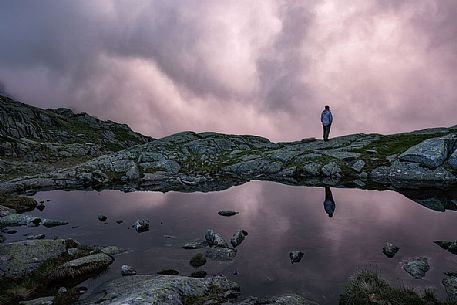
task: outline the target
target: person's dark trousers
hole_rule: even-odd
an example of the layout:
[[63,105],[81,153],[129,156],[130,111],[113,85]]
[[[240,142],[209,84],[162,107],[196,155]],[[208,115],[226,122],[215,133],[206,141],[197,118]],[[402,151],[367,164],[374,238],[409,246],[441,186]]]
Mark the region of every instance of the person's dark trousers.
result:
[[330,129],[331,125],[326,125],[328,126],[323,125],[323,137],[324,141],[328,141],[328,138],[330,133]]

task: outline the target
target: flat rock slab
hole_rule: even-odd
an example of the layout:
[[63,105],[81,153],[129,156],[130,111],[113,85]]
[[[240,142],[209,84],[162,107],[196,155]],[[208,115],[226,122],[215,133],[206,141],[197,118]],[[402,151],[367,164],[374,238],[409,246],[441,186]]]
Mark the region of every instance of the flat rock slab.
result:
[[128,304],[131,305],[156,304],[183,305],[183,299],[190,299],[207,301],[224,299],[225,294],[239,291],[238,284],[229,280],[223,276],[218,276],[201,279],[182,276],[164,275],[165,276],[145,275],[133,275],[116,279],[107,283],[101,287],[100,292],[88,297],[82,304],[87,305],[91,304],[108,305]]
[[69,261],[64,264],[63,267],[67,267],[78,268],[87,265],[92,264],[96,264],[109,265],[113,260],[113,258],[106,254],[102,253],[97,253],[99,254],[95,254],[86,256]]
[[416,258],[411,258],[403,262],[403,269],[413,277],[416,279],[420,279],[424,277],[426,273],[430,268],[429,264],[428,263],[428,259],[425,257],[414,257]]
[[425,140],[417,145],[411,147],[406,151],[400,155],[400,160],[418,163],[426,167],[434,169],[442,165],[448,156],[455,142],[455,137],[452,135],[449,136],[439,137]]
[[8,278],[21,278],[33,272],[44,262],[49,259],[57,257],[61,255],[67,251],[66,241],[62,239],[53,240],[45,239],[40,240],[31,240],[14,242],[0,245],[0,276]]

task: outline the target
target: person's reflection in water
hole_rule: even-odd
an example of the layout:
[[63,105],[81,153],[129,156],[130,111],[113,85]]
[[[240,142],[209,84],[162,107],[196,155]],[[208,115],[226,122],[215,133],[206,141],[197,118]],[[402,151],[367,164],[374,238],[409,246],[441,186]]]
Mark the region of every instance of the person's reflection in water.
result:
[[334,212],[336,207],[330,187],[325,187],[325,193],[324,208],[325,212],[327,213],[329,217],[333,217]]

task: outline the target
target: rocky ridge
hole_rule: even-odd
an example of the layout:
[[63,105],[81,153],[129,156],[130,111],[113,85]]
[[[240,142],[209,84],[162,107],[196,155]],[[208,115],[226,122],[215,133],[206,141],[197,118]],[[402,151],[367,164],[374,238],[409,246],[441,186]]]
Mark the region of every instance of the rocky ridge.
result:
[[63,108],[46,110],[27,105],[13,100],[5,96],[0,96],[0,179],[14,176],[19,171],[30,173],[73,165],[110,152],[121,150],[136,144],[147,143],[150,138],[134,132],[126,125],[108,121],[103,121],[84,113],[75,113],[71,110]]

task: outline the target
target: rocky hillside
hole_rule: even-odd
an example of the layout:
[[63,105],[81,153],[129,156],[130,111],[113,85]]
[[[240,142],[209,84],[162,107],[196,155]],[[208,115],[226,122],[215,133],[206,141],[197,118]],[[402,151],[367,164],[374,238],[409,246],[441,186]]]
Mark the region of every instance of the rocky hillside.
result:
[[[65,167],[72,164],[76,164],[107,153],[121,150],[137,144],[142,144],[151,140],[150,138],[134,132],[127,125],[108,121],[103,121],[84,113],[76,113],[64,108],[45,110],[30,106],[0,95],[0,179],[5,179],[17,172],[32,173],[54,168]],[[51,164],[38,164],[47,162]]]

